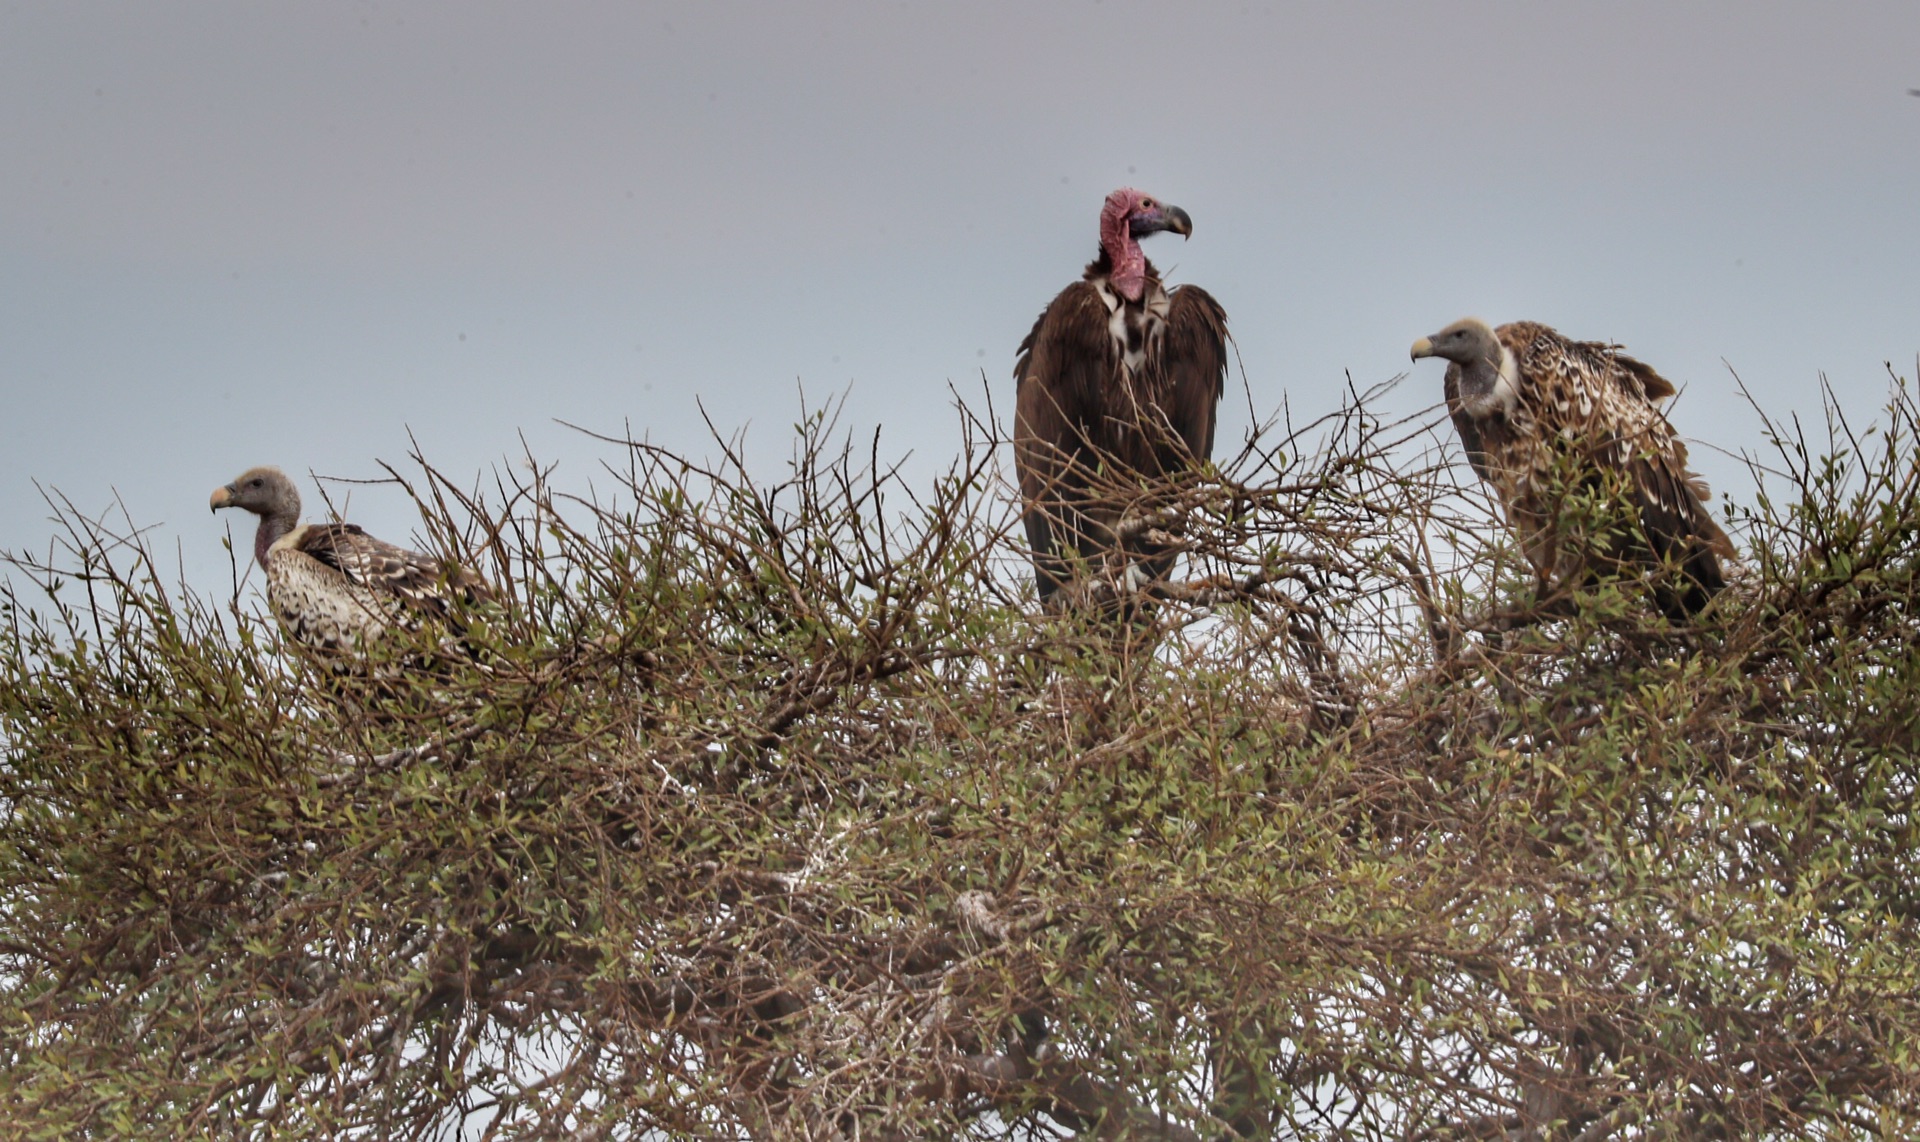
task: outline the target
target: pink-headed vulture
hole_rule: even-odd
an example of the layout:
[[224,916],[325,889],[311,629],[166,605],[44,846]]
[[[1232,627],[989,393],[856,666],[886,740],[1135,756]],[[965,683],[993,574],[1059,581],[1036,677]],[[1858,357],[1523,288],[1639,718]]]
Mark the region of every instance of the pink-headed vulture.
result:
[[[1040,598],[1054,608],[1078,571],[1115,573],[1128,591],[1169,574],[1174,557],[1141,538],[1118,539],[1114,529],[1147,506],[1139,492],[1163,477],[1204,465],[1212,456],[1216,411],[1227,373],[1227,324],[1221,305],[1196,285],[1167,289],[1141,249],[1140,238],[1165,230],[1189,237],[1193,224],[1185,211],[1130,187],[1109,194],[1100,212],[1098,257],[1046,307],[1020,346],[1016,365],[1015,460]],[[1119,544],[1125,549],[1124,567],[1111,567],[1106,557]]]

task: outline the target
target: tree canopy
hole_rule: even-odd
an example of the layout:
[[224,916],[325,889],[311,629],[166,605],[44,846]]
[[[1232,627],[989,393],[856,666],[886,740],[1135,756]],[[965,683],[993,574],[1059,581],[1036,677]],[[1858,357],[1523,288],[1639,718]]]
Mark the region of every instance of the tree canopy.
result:
[[1093,609],[1052,617],[1035,607],[990,424],[967,419],[964,455],[942,479],[916,487],[815,416],[801,426],[789,475],[765,484],[733,453],[708,466],[625,440],[592,496],[563,494],[535,467],[468,484],[419,468],[424,543],[487,574],[505,598],[462,614],[467,655],[442,654],[432,631],[347,664],[284,643],[249,586],[217,601],[171,586],[139,532],[61,509],[62,544],[15,565],[0,616],[0,1119],[8,1136],[806,1138],[1887,1138],[1920,1135],[1920,870],[1914,809],[1920,704],[1920,405],[1903,383],[1869,429],[1834,411],[1822,437],[1770,423],[1759,497],[1727,519],[1745,559],[1735,583],[1693,624],[1669,624],[1633,578],[1600,583],[1551,613],[1533,608],[1527,567],[1434,421],[1382,422],[1365,401],[1301,430],[1271,430],[1205,477],[1142,491],[1138,521],[1187,553],[1191,576],[1123,630]]

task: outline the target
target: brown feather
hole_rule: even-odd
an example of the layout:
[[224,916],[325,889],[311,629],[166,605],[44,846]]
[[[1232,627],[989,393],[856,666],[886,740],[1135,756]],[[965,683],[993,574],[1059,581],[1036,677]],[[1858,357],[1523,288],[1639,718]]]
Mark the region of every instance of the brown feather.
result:
[[386,593],[415,610],[435,618],[445,618],[451,608],[450,592],[457,593],[468,605],[492,600],[492,592],[471,569],[397,546],[368,535],[357,524],[308,525],[298,549],[309,556],[341,571],[351,582]]
[[271,545],[266,562],[268,605],[296,641],[325,650],[350,650],[379,639],[391,628],[415,630],[426,620],[450,621],[454,593],[470,604],[492,600],[493,594],[472,570],[379,541],[354,524],[332,523],[299,526]]
[[1618,488],[1632,502],[1640,527],[1639,553],[1623,549],[1615,557],[1629,561],[1652,558],[1679,566],[1682,583],[1659,587],[1661,607],[1676,616],[1697,612],[1726,582],[1720,560],[1734,558],[1733,544],[1703,506],[1708,494],[1703,480],[1686,469],[1687,448],[1655,403],[1675,394],[1674,386],[1650,367],[1605,343],[1572,341],[1543,324],[1520,322],[1497,327],[1495,337],[1513,356],[1518,375],[1517,400],[1510,412],[1479,416],[1469,414],[1461,402],[1462,366],[1449,365],[1446,383],[1447,402],[1471,465],[1498,493],[1541,582],[1594,573],[1568,562],[1592,557],[1562,548],[1560,495],[1565,494],[1568,465],[1572,465],[1578,484]]
[[470,604],[492,601],[495,596],[480,577],[469,568],[397,547],[374,538],[357,526],[343,523],[299,525],[300,499],[296,484],[279,468],[264,466],[248,470],[229,484],[215,490],[209,501],[212,509],[241,508],[260,517],[254,545],[256,558],[266,572],[268,605],[296,641],[325,649],[349,649],[381,636],[391,626],[415,630],[423,619],[449,620],[455,596]]
[[[1115,546],[1113,531],[1130,505],[1124,491],[1210,459],[1218,404],[1227,368],[1226,314],[1208,293],[1192,285],[1166,291],[1149,261],[1144,300],[1123,305],[1141,314],[1149,329],[1138,368],[1127,369],[1102,289],[1110,262],[1104,252],[1079,281],[1063,290],[1043,312],[1021,345],[1016,366],[1015,457],[1040,594],[1047,601],[1071,578],[1074,560],[1093,561]],[[1172,558],[1135,543],[1129,548],[1156,578],[1171,570]],[[1145,315],[1162,306],[1165,317],[1156,323]]]

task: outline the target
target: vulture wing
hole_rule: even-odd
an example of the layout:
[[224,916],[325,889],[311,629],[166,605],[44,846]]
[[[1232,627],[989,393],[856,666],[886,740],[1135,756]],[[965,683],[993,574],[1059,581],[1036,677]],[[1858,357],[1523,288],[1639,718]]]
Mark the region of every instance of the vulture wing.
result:
[[1228,366],[1226,317],[1220,304],[1202,288],[1186,284],[1171,291],[1168,326],[1163,335],[1159,361],[1167,387],[1165,405],[1171,427],[1184,443],[1187,457],[1163,456],[1162,471],[1171,470],[1182,460],[1203,463],[1212,457],[1218,403],[1223,393]]
[[467,603],[489,600],[493,595],[480,578],[469,569],[384,542],[369,535],[356,525],[338,523],[306,526],[298,549],[317,561],[340,571],[350,582],[394,598],[410,608],[441,619],[451,610],[451,592],[457,592]]
[[1015,455],[1029,543],[1033,551],[1041,599],[1050,598],[1070,577],[1069,551],[1091,552],[1104,532],[1081,512],[1101,458],[1096,452],[1104,433],[1107,411],[1102,397],[1120,365],[1107,323],[1109,314],[1095,286],[1083,280],[1064,289],[1044,311],[1020,346],[1016,364]]
[[[1149,475],[1164,475],[1207,462],[1212,456],[1219,400],[1223,394],[1227,365],[1226,317],[1221,306],[1199,286],[1184,285],[1170,292],[1167,325],[1148,364],[1149,384],[1157,394],[1159,410],[1166,423],[1145,428],[1154,454]],[[1154,579],[1164,579],[1172,573],[1176,555],[1157,545],[1132,540],[1128,549],[1138,556]]]
[[1591,463],[1620,472],[1655,557],[1679,564],[1690,582],[1677,598],[1663,599],[1663,606],[1692,614],[1726,584],[1719,559],[1735,556],[1731,542],[1704,507],[1710,494],[1701,478],[1686,469],[1687,448],[1654,402],[1675,395],[1674,386],[1649,366],[1601,342],[1573,342],[1543,327],[1525,347],[1509,342],[1519,354],[1522,374],[1529,380],[1542,436],[1584,441]]
[[1676,395],[1676,388],[1650,366],[1620,351],[1620,346],[1589,342],[1573,344],[1591,357],[1598,357],[1611,365],[1614,378],[1630,395],[1639,395],[1649,402],[1663,401]]

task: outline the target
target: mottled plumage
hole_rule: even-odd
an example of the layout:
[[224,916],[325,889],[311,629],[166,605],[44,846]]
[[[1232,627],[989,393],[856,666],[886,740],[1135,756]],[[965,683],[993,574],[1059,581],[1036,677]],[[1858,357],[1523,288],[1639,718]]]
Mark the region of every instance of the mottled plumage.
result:
[[1650,367],[1608,344],[1572,341],[1541,323],[1517,322],[1494,328],[1469,318],[1413,345],[1412,357],[1439,356],[1451,361],[1444,380],[1447,404],[1471,465],[1496,491],[1541,584],[1576,585],[1595,573],[1592,552],[1564,542],[1561,500],[1570,487],[1610,488],[1627,497],[1639,519],[1641,536],[1611,552],[1614,559],[1643,564],[1649,559],[1678,568],[1679,579],[1655,583],[1661,608],[1674,617],[1694,614],[1726,584],[1721,560],[1734,557],[1732,543],[1703,506],[1710,495],[1704,482],[1686,468],[1688,450],[1656,404],[1674,395],[1674,387]]
[[389,544],[366,534],[359,526],[341,523],[299,525],[300,498],[293,482],[277,468],[264,467],[251,470],[212,493],[211,508],[239,507],[261,516],[255,539],[255,556],[266,573],[268,606],[294,640],[322,650],[350,650],[378,639],[390,628],[416,629],[423,619],[446,619],[456,596],[471,604],[493,598],[487,585],[470,569]]
[[[1227,370],[1227,321],[1221,306],[1201,288],[1189,285],[1167,290],[1140,250],[1138,237],[1165,229],[1188,235],[1192,224],[1185,213],[1129,188],[1112,193],[1102,208],[1100,256],[1044,310],[1020,346],[1016,368],[1015,457],[1040,596],[1048,603],[1071,577],[1075,558],[1093,564],[1117,543],[1112,530],[1126,514],[1142,509],[1124,490],[1208,460],[1212,451],[1216,409]],[[1129,579],[1165,577],[1173,558],[1131,539]]]

